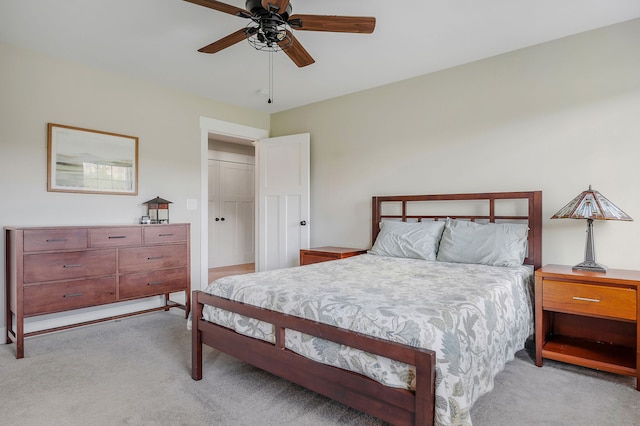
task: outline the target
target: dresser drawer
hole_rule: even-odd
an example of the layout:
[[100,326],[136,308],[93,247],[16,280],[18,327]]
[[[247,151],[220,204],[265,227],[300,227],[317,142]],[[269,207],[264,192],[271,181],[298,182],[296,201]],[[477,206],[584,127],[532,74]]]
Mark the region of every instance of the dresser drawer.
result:
[[105,250],[76,251],[72,252],[33,254],[24,255],[24,282],[29,283],[70,279],[115,274],[116,272],[116,250],[103,249]]
[[83,280],[70,282],[29,285],[24,287],[24,307],[25,315],[36,315],[57,312],[103,304],[111,303],[116,301],[116,289],[115,276],[87,280]]
[[176,268],[167,270],[142,273],[125,274],[120,277],[119,290],[119,295],[120,299],[124,299],[155,295],[184,290],[187,288],[187,268]]
[[24,252],[47,251],[51,251],[75,249],[86,249],[88,246],[87,229],[49,229],[41,230],[36,229],[32,230],[25,230],[23,233]]
[[89,229],[89,243],[90,247],[114,247],[125,246],[140,245],[142,240],[141,229],[140,227],[107,227],[105,228],[95,228]]
[[129,248],[121,249],[119,257],[119,269],[121,273],[144,271],[159,269],[181,267],[187,266],[187,248],[186,244],[176,244],[178,245],[156,246]]
[[143,227],[143,239],[145,244],[157,244],[177,242],[183,242],[187,241],[187,227],[183,225],[152,225]]
[[543,292],[543,309],[578,314],[629,320],[635,321],[637,317],[636,308],[636,291],[633,289],[592,284],[584,284],[550,280],[545,280]]

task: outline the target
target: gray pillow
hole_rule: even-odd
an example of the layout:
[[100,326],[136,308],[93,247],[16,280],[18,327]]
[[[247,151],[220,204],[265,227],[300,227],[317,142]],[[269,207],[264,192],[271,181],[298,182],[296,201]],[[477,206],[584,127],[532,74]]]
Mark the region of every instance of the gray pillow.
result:
[[446,225],[442,235],[437,256],[438,261],[481,264],[497,266],[517,266],[523,264],[527,248],[528,226],[524,224],[506,223],[495,224],[495,223],[480,224],[468,221],[447,219]]
[[389,221],[384,221],[380,223],[381,229],[372,248],[369,253],[378,255],[396,257],[422,259],[435,261],[439,242],[445,225],[444,221],[411,222]]

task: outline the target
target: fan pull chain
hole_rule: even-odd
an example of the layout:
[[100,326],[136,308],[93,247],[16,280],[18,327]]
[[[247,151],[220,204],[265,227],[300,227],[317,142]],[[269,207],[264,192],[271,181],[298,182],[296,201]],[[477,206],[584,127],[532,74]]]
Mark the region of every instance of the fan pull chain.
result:
[[271,104],[273,101],[273,51],[269,51],[269,93],[268,104]]

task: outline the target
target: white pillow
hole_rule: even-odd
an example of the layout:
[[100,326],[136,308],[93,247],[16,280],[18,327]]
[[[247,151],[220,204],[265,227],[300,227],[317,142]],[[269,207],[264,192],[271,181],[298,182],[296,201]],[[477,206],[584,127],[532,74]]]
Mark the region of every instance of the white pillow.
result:
[[372,248],[369,253],[378,255],[395,257],[410,258],[429,260],[435,260],[439,242],[445,225],[445,221],[410,222],[412,223],[396,221],[384,221],[380,223],[381,229]]
[[517,266],[523,264],[527,248],[528,225],[524,224],[504,223],[497,224],[493,223],[481,224],[469,221],[447,219],[447,222],[440,243],[437,260],[448,262],[483,264],[497,266]]

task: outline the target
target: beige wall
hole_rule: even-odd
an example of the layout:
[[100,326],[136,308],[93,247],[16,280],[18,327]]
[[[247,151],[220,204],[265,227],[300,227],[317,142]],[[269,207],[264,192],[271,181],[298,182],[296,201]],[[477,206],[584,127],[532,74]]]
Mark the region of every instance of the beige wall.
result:
[[[610,267],[640,268],[640,257],[635,243],[640,239],[640,172],[636,164],[640,154],[640,58],[638,47],[640,20],[630,22],[533,47],[448,70],[273,115],[243,109],[0,44],[0,225],[53,225],[134,223],[144,210],[140,203],[158,195],[171,200],[171,221],[192,223],[192,280],[200,281],[200,210],[186,210],[186,200],[200,197],[200,116],[271,130],[274,136],[307,132],[311,133],[312,177],[312,245],[370,246],[370,196],[388,194],[523,190],[544,190],[544,262],[573,264],[583,260],[585,222],[547,218],[591,183],[637,221],[595,223],[597,259]],[[127,196],[51,193],[46,191],[46,123],[50,122],[138,136],[140,140],[139,196]],[[4,313],[4,292],[0,292],[0,314]],[[0,274],[0,282],[4,288],[4,273]]]
[[640,239],[640,46],[640,19],[532,47],[451,69],[272,115],[271,127],[272,136],[306,132],[311,134],[311,177],[312,245],[336,245],[370,247],[370,199],[371,195],[476,192],[522,190],[542,190],[544,211],[543,258],[544,263],[575,264],[583,260],[586,222],[581,220],[548,220],[552,215],[590,184],[634,218],[635,222],[595,222],[596,259],[609,267],[640,269],[640,254],[636,244]]
[[[151,84],[0,44],[0,169],[0,225],[34,226],[39,225],[112,224],[136,223],[145,210],[141,203],[159,195],[173,202],[170,212],[171,222],[191,222],[191,236],[192,282],[200,283],[200,210],[186,210],[186,199],[200,199],[201,116],[263,129],[269,129],[269,114],[239,108]],[[47,150],[46,127],[48,122],[106,131],[139,137],[139,196],[75,194],[47,192],[46,161]],[[0,294],[0,314],[4,319],[4,290]],[[0,278],[0,288],[4,288],[4,261]],[[0,248],[0,257],[4,260],[4,243]]]

